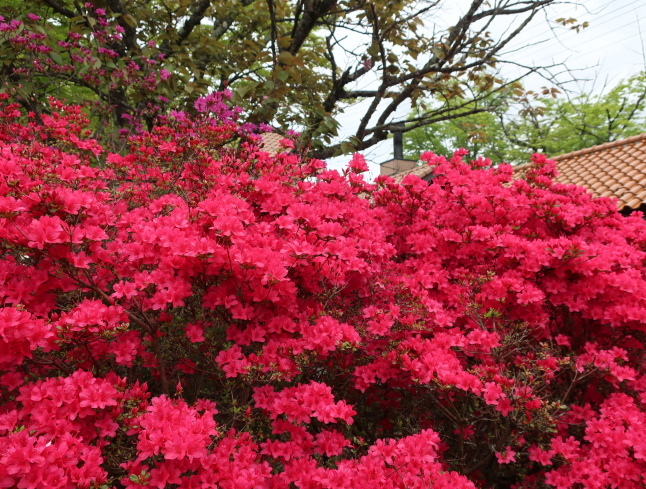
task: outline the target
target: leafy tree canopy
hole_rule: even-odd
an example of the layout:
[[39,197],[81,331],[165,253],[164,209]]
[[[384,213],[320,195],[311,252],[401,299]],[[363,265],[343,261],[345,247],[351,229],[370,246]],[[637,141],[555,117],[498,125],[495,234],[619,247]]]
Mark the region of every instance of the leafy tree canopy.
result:
[[[456,117],[491,110],[511,91],[519,92],[514,80],[501,79],[498,72],[504,47],[522,31],[536,15],[556,0],[474,0],[458,8],[454,2],[409,0],[386,1],[344,0],[155,0],[144,2],[133,0],[94,0],[84,3],[70,0],[4,1],[3,12],[24,17],[29,11],[44,17],[47,22],[38,29],[49,34],[41,51],[11,39],[11,33],[3,30],[0,51],[3,83],[23,89],[23,101],[36,111],[46,94],[66,95],[78,102],[85,100],[110,104],[116,128],[125,124],[128,116],[141,119],[150,126],[160,105],[189,108],[196,98],[213,90],[233,89],[236,103],[243,107],[247,121],[303,129],[301,144],[312,147],[313,155],[321,158],[348,151],[366,149],[386,138],[395,127],[392,120],[397,109],[410,102],[418,111],[407,123],[405,131]],[[349,140],[331,144],[338,125],[336,117],[352,102],[363,99],[370,103]],[[147,72],[153,65],[171,75],[161,81],[130,85],[123,73],[134,69],[132,63]],[[39,75],[25,80],[24,66],[40,69]],[[509,27],[499,38],[489,32],[501,23]],[[92,49],[99,55],[91,59],[76,50]],[[572,19],[560,19],[571,28]],[[97,35],[98,30],[117,32]],[[69,31],[80,37],[66,38]]]
[[509,99],[492,112],[474,114],[408,132],[405,142],[406,157],[415,158],[428,148],[440,154],[449,154],[457,148],[465,148],[473,157],[487,155],[496,162],[523,163],[532,153],[543,152],[551,157],[646,132],[646,73],[641,72],[600,94],[584,94],[573,97],[559,96],[553,90],[550,97],[544,92],[533,97],[531,92],[516,100]]

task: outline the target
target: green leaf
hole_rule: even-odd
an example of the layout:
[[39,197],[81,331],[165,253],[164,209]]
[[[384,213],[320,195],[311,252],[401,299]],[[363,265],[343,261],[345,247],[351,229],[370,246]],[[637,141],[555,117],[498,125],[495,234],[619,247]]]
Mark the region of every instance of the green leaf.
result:
[[277,56],[278,61],[282,64],[289,65],[302,65],[302,61],[301,61],[296,57],[292,55],[289,51],[283,51]]
[[257,87],[258,83],[256,82],[252,82],[242,85],[238,86],[236,90],[237,93],[239,97],[244,98],[249,92]]
[[64,63],[62,57],[59,53],[55,51],[51,51],[49,54],[50,57],[53,61],[59,65],[65,64]]
[[134,28],[135,27],[137,26],[137,21],[131,15],[127,15],[127,14],[121,17],[125,23]]
[[296,68],[288,68],[287,71],[291,77],[292,78],[298,83],[302,83],[302,78],[300,73],[298,69]]

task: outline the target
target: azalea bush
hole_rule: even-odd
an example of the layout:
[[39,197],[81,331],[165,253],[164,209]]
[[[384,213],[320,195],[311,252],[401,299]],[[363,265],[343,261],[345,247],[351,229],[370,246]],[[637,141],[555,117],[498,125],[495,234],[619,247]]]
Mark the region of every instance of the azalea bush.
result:
[[[640,214],[622,218],[611,199],[592,199],[583,189],[553,183],[555,164],[538,155],[525,180],[514,180],[511,167],[469,158],[460,150],[448,159],[427,152],[422,159],[434,168],[432,185],[410,175],[399,184],[387,176],[368,183],[364,158],[356,154],[344,172],[326,170],[324,163],[293,151],[294,142],[283,139],[281,152],[271,156],[261,149],[259,127],[238,123],[240,109],[230,106],[227,90],[196,99],[152,45],[142,46],[134,59],[115,52],[126,29],[100,9],[89,8],[87,14],[71,22],[70,31],[30,14],[21,19],[0,19],[0,46],[6,74],[0,95],[0,488],[37,488],[359,488],[642,488],[646,482],[646,298],[646,226]],[[185,91],[184,112],[168,106],[177,90]]]
[[368,183],[364,158],[355,154],[345,172],[326,170],[322,162],[290,151],[291,141],[283,140],[283,151],[269,156],[217,93],[196,103],[196,117],[178,111],[161,119],[154,129],[123,136],[120,152],[109,151],[92,136],[84,109],[51,99],[45,114],[27,113],[6,93],[0,100],[0,487],[11,488],[361,488],[644,488],[646,470],[646,227],[640,214],[621,217],[610,199],[594,199],[581,188],[553,183],[554,163],[538,155],[526,180],[513,180],[511,166],[469,160],[460,150],[448,159],[427,152],[422,159],[435,170],[432,185],[410,174],[400,184],[387,176]]

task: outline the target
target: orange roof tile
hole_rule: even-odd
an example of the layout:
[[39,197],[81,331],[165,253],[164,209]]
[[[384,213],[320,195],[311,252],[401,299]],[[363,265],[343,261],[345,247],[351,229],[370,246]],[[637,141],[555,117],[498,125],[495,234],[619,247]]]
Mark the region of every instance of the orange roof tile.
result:
[[410,175],[416,175],[420,178],[423,179],[433,173],[433,167],[425,163],[423,165],[415,167],[406,171],[401,171],[391,175],[397,182],[401,182],[405,176]]
[[[619,198],[618,205],[619,210],[625,207],[636,209],[646,202],[646,137],[646,133],[613,142],[603,144],[561,155],[553,158],[556,162],[559,174],[555,181],[567,184],[576,184],[587,188],[596,196],[613,196]],[[532,164],[526,164],[515,167],[515,178],[523,178]]]
[[554,158],[557,163],[559,174],[557,181],[564,183],[573,183],[578,174],[582,179],[581,185],[587,188],[595,195],[608,195],[608,191],[619,199],[619,210],[626,206],[636,208],[646,201],[643,197],[637,197],[646,185],[646,133],[639,135],[561,155]]

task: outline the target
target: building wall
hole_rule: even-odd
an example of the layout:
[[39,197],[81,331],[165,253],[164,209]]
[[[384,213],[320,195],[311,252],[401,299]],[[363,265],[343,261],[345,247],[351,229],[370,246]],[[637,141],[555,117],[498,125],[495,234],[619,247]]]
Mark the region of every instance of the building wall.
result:
[[385,162],[380,165],[380,175],[392,176],[393,175],[401,172],[408,171],[418,166],[418,162],[414,160],[396,159],[392,159]]

